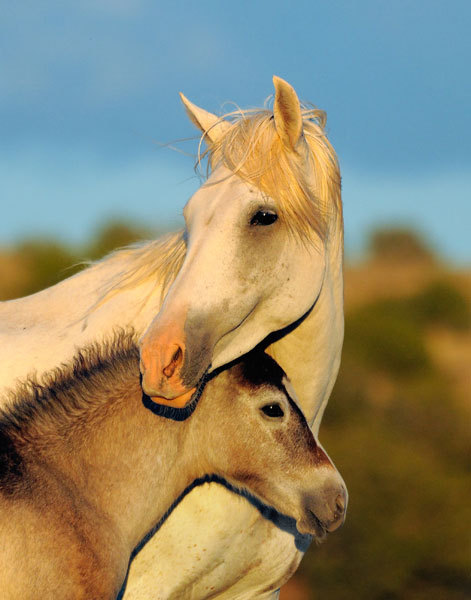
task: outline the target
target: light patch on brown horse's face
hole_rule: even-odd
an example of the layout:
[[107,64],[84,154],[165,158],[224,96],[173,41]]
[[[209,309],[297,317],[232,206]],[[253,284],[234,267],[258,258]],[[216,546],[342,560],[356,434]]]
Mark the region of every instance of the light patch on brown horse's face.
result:
[[[342,479],[327,455],[316,441],[303,415],[293,400],[288,394],[285,386],[286,380],[279,366],[264,353],[249,353],[244,361],[221,373],[208,383],[204,393],[208,396],[199,418],[204,419],[204,432],[205,440],[203,452],[206,456],[207,468],[223,474],[230,483],[255,495],[264,503],[296,519],[299,531],[323,538],[327,532],[335,530],[343,523],[347,501],[346,489]],[[234,434],[234,421],[241,425]],[[217,402],[210,400],[217,397]]]
[[187,233],[187,252],[182,268],[170,289],[161,310],[141,339],[141,365],[144,391],[149,395],[176,398],[194,387],[205,372],[226,364],[253,348],[270,333],[284,328],[302,317],[314,304],[320,292],[325,268],[325,257],[322,243],[308,245],[296,238],[278,215],[275,202],[225,168],[219,167],[208,181],[190,200],[185,210]]

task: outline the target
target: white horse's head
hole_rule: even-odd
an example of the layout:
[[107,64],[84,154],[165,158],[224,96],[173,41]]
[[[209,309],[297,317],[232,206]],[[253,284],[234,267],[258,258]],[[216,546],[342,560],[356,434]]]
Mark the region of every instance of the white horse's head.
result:
[[190,118],[202,131],[208,147],[210,175],[207,181],[191,198],[184,209],[186,253],[181,269],[170,288],[160,311],[141,339],[141,366],[144,390],[148,395],[172,399],[186,399],[204,373],[230,362],[255,347],[271,333],[281,330],[301,319],[314,305],[321,291],[334,221],[341,219],[340,178],[335,154],[324,133],[322,111],[303,109],[293,88],[283,80],[274,77],[275,93],[274,110],[246,111],[231,115],[232,121],[218,118],[182,98]]

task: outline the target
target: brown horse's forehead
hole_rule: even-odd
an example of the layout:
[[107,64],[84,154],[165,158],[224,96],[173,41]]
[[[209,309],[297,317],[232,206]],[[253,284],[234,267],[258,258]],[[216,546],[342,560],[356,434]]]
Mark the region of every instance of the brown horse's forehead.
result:
[[[291,414],[288,428],[292,435],[303,441],[312,449],[316,448],[317,444],[303,413],[285,386],[289,381],[281,368],[273,359],[263,352],[254,351],[246,356],[244,360],[237,363],[227,371],[229,385],[247,393],[254,401],[262,400],[268,403],[284,400],[288,402]],[[284,434],[280,432],[280,435],[286,435],[286,429]],[[293,390],[289,384],[288,389]]]
[[263,352],[255,350],[246,355],[244,359],[237,364],[234,368],[234,374],[239,384],[250,388],[255,389],[261,386],[272,386],[279,390],[284,390],[282,383],[284,373],[279,365],[273,359]]

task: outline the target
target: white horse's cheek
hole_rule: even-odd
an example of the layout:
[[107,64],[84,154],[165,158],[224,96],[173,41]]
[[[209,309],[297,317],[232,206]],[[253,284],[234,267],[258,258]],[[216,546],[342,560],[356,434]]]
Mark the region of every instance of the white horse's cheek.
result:
[[284,315],[284,319],[292,322],[305,314],[314,304],[321,290],[324,276],[324,266],[322,261],[321,265],[306,261],[298,265],[296,269],[291,272],[283,286],[280,286],[280,292],[277,299],[280,313]]

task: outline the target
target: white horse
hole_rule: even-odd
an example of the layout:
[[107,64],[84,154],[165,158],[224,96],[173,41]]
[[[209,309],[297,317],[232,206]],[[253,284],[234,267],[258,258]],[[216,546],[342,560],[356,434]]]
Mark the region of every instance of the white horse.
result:
[[[74,357],[78,349],[110,335],[114,328],[132,326],[142,337],[141,361],[145,391],[178,407],[185,403],[200,375],[234,359],[261,342],[289,376],[300,405],[315,435],[338,371],[343,335],[343,295],[342,272],[343,234],[339,172],[335,154],[323,131],[323,112],[302,108],[292,86],[276,77],[274,110],[244,111],[222,120],[182,98],[191,119],[202,131],[208,147],[210,170],[208,179],[185,208],[186,232],[115,253],[67,280],[33,296],[0,304],[0,382],[5,389],[35,370],[37,376]],[[266,519],[258,509],[214,483],[196,488],[183,500],[133,562],[124,598],[271,598],[297,567],[308,542],[275,518]],[[187,545],[184,532],[190,529],[197,544]]]

